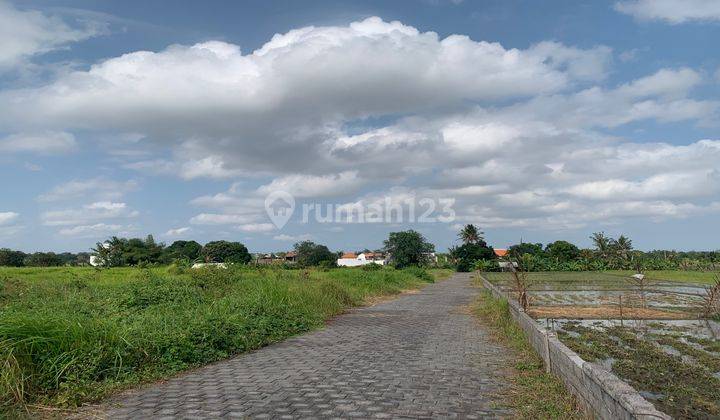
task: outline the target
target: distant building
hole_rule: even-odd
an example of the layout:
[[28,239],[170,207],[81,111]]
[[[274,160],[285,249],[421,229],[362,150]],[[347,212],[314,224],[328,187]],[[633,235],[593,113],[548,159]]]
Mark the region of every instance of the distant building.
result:
[[502,258],[508,256],[509,252],[509,250],[507,249],[502,249],[496,248],[498,249],[494,249],[494,252],[497,257]]
[[384,254],[376,252],[371,252],[356,254],[352,252],[348,252],[341,255],[341,256],[337,261],[337,266],[355,267],[370,264],[386,265],[387,261]]
[[293,251],[292,251],[285,253],[284,261],[293,263],[297,262],[297,256],[298,258],[297,252]]

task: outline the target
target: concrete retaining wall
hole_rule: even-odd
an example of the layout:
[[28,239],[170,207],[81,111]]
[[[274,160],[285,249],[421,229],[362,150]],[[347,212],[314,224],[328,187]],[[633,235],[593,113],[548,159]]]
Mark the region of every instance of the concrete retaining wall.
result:
[[495,297],[508,300],[511,314],[526,334],[531,345],[543,359],[547,370],[559,377],[587,410],[598,418],[603,419],[671,419],[668,415],[657,410],[633,388],[610,372],[595,364],[587,362],[560,341],[553,332],[542,327],[521,308],[512,296],[508,296],[481,276],[484,287],[490,290]]

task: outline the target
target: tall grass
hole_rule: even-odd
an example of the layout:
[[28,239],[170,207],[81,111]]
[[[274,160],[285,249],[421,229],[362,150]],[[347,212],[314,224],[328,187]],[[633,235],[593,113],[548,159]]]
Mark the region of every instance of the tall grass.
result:
[[95,270],[78,268],[43,269],[0,269],[0,409],[29,403],[42,405],[73,406],[98,399],[112,389],[160,377],[256,348],[320,326],[328,318],[373,296],[393,294],[432,280],[425,271],[396,270],[385,268],[379,270],[341,269],[311,271],[234,267],[229,269],[169,270],[164,268]]
[[546,372],[542,360],[534,351],[530,345],[524,332],[511,316],[507,299],[496,299],[487,289],[483,289],[474,309],[475,314],[484,321],[492,330],[496,337],[513,351],[514,369],[515,373],[511,379],[512,387],[508,394],[506,403],[515,410],[515,417],[525,419],[586,419],[591,418],[580,409],[573,396],[569,394],[563,383],[556,377]]

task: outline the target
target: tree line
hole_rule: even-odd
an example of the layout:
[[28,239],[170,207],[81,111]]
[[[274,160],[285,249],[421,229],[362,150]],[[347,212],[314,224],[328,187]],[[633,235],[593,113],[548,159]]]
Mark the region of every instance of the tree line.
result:
[[[558,240],[547,244],[524,242],[510,246],[504,259],[520,262],[527,271],[591,271],[614,270],[717,270],[720,266],[720,251],[670,251],[656,250],[645,252],[634,249],[631,239],[624,235],[615,238],[608,236],[603,232],[596,232],[589,237],[594,247],[583,249],[568,241]],[[471,271],[479,265],[485,269],[498,268],[494,262],[498,260],[492,247],[487,245],[481,231],[475,226],[471,224],[463,226],[458,235],[462,245],[449,248],[450,262],[460,271]]]
[[[91,256],[96,264],[105,267],[113,267],[161,265],[176,263],[188,264],[197,262],[208,263],[228,263],[247,264],[252,262],[253,258],[245,245],[239,242],[221,240],[208,242],[204,246],[193,240],[178,240],[167,246],[161,242],[157,242],[151,234],[144,238],[123,238],[115,236],[96,244],[91,253],[74,254],[70,253],[57,254],[50,252],[40,252],[29,254],[8,249],[0,249],[0,266],[46,266],[89,265]],[[392,256],[392,264],[399,267],[426,265],[429,261],[429,256],[434,250],[434,245],[428,242],[422,234],[413,230],[399,232],[392,232],[384,243],[383,251]],[[301,241],[293,246],[294,254],[293,265],[302,267],[317,266],[334,267],[343,251],[333,252],[327,246],[310,241]]]

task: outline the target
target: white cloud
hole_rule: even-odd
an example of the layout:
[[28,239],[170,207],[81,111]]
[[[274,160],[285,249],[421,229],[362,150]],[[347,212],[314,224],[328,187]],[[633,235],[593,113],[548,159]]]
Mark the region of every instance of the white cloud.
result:
[[720,20],[720,3],[716,0],[685,0],[681,1],[673,0],[626,0],[615,3],[615,9],[622,13],[630,15],[637,19],[642,21],[653,20],[660,20],[672,24],[679,24],[691,21],[716,21]]
[[257,216],[253,214],[248,215],[234,214],[201,213],[191,218],[189,223],[197,225],[212,225],[245,224],[252,223],[258,220]]
[[312,235],[307,234],[297,235],[293,235],[281,234],[273,237],[274,240],[286,242],[298,242],[312,239]]
[[273,224],[267,223],[253,223],[249,224],[238,225],[236,228],[241,231],[246,232],[251,232],[255,233],[262,232],[269,232],[277,229]]
[[77,149],[77,143],[73,134],[62,132],[47,131],[42,133],[25,133],[13,134],[1,139],[0,140],[0,152],[11,153],[29,153],[53,155],[57,154],[73,152]]
[[191,231],[191,227],[179,227],[181,228],[170,229],[166,232],[165,232],[164,236],[172,237],[185,235]]
[[134,191],[138,188],[138,182],[134,180],[122,181],[116,181],[101,177],[82,180],[74,180],[58,185],[48,192],[38,196],[38,201],[47,202],[70,200],[93,198],[99,200],[116,200],[121,198],[129,192]]
[[345,26],[307,27],[276,35],[256,51],[244,55],[236,45],[215,41],[188,46],[175,45],[159,52],[139,51],[103,61],[84,71],[75,71],[44,87],[0,92],[0,108],[8,110],[0,116],[0,125],[19,130],[43,127],[136,133],[146,135],[145,141],[174,145],[172,161],[147,160],[128,164],[137,169],[174,173],[186,178],[208,177],[223,178],[261,171],[266,174],[300,172],[311,162],[320,170],[310,175],[344,172],[326,152],[346,121],[397,113],[401,114],[477,101],[520,98],[561,91],[582,82],[598,80],[606,73],[610,50],[604,47],[583,50],[554,43],[542,43],[525,50],[507,49],[497,43],[479,42],[457,34],[441,39],[433,32],[422,33],[408,25],[371,18]]
[[4,226],[9,225],[16,221],[19,217],[19,213],[13,212],[0,212],[0,226]]
[[[717,124],[720,103],[712,95],[694,96],[708,81],[703,73],[689,68],[662,68],[633,80],[607,82],[612,51],[604,46],[582,49],[546,41],[523,49],[513,49],[456,35],[445,38],[398,23],[373,18],[343,26],[307,27],[276,35],[258,50],[243,53],[237,45],[214,40],[190,46],[175,45],[157,52],[139,51],[101,61],[86,70],[71,72],[42,87],[0,91],[0,125],[9,132],[98,133],[98,138],[123,138],[144,153],[112,155],[125,168],[186,178],[244,179],[219,193],[208,192],[190,202],[202,210],[188,221],[193,225],[213,225],[251,232],[271,231],[263,204],[266,193],[283,189],[300,199],[340,197],[350,205],[425,197],[454,199],[459,222],[474,221],[486,226],[573,227],[630,218],[667,218],[716,211],[720,140],[687,141],[684,145],[655,142],[635,143],[612,133],[629,124],[681,122],[702,125]],[[101,178],[68,182],[39,197],[41,201],[84,198],[82,202],[122,202],[125,194],[138,186]],[[116,220],[79,221],[88,214],[121,212],[109,205],[51,214],[43,220],[58,225],[121,224]]]
[[8,1],[0,0],[0,37],[3,41],[0,45],[0,70],[15,66],[24,62],[34,56],[65,47],[72,43],[84,40],[102,33],[104,29],[100,23],[85,20],[82,27],[73,27],[56,16],[51,16],[37,10],[20,10],[16,8]]
[[319,176],[307,175],[290,175],[274,179],[271,183],[262,186],[257,189],[257,193],[263,196],[276,191],[283,191],[291,193],[295,197],[299,198],[310,197],[323,197],[350,194],[355,192],[362,187],[365,181],[359,178],[357,171],[348,171],[337,174]]
[[97,223],[92,225],[80,225],[67,228],[63,228],[58,231],[59,234],[64,236],[83,237],[95,237],[113,234],[121,234],[129,231],[132,228],[127,226],[114,224]]
[[139,216],[139,212],[128,207],[126,203],[112,202],[96,202],[85,205],[80,208],[72,209],[44,211],[41,215],[41,219],[44,225],[49,226],[59,226],[88,225],[88,222],[109,220],[134,218]]

